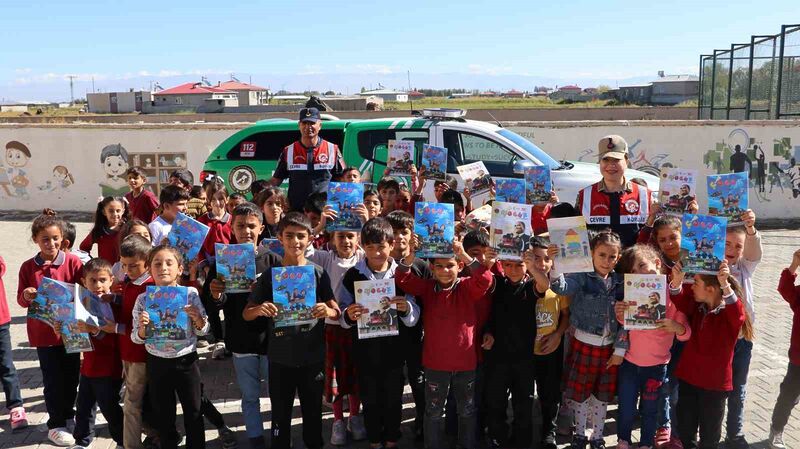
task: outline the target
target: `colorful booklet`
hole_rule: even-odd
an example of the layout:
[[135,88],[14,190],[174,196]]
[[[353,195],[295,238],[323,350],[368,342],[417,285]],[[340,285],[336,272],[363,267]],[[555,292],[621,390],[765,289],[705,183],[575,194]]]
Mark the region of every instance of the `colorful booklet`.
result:
[[551,172],[549,166],[534,166],[525,169],[525,176],[527,203],[533,205],[545,203],[549,203],[552,192]]
[[283,257],[285,253],[284,249],[281,242],[275,238],[263,238],[260,244],[260,247],[264,248],[269,251],[281,257]]
[[491,187],[492,181],[490,174],[483,161],[476,162],[456,167],[466,187],[469,187],[471,196],[475,196],[489,191]]
[[495,180],[495,201],[522,204],[526,204],[526,187],[525,180],[519,179],[504,178]]
[[196,258],[209,231],[207,226],[188,216],[179,212],[167,237],[169,244],[176,247],[184,257],[184,268],[186,269],[189,262]]
[[272,267],[272,280],[273,302],[278,309],[278,314],[274,319],[274,327],[285,327],[312,324],[317,321],[312,314],[312,309],[316,303],[316,279],[313,265],[300,266]]
[[216,243],[215,246],[217,276],[225,280],[225,293],[243,293],[250,292],[251,286],[256,281],[255,249],[253,244],[224,244]]
[[533,234],[531,223],[532,206],[527,204],[520,204],[500,202],[495,201],[492,205],[492,213],[490,233],[490,245],[498,252],[498,259],[505,260],[522,260],[522,254],[530,247],[530,240]]
[[583,272],[590,272],[594,271],[591,255],[587,228],[584,216],[548,219],[547,223],[551,244],[558,246],[558,253],[555,260],[555,269],[559,274]]
[[145,308],[149,315],[150,323],[146,329],[145,335],[147,343],[156,343],[166,341],[184,340],[189,336],[189,318],[184,307],[188,305],[188,288],[180,286],[148,286],[146,289]]
[[330,232],[337,231],[354,231],[359,232],[363,225],[360,219],[355,213],[354,208],[363,203],[364,191],[364,185],[357,183],[350,183],[330,182],[328,185],[327,203],[337,214],[337,218],[327,221],[326,226],[326,230]]
[[423,146],[421,166],[424,170],[424,178],[436,180],[446,180],[447,160],[447,154],[448,150],[446,148],[424,144]]
[[397,140],[388,140],[388,151],[389,159],[387,166],[390,171],[390,176],[411,176],[411,170],[414,165],[415,147],[413,141]]
[[79,308],[80,301],[77,297],[74,302],[69,304],[65,304],[59,307],[65,316],[68,315],[69,317],[60,321],[61,325],[61,336],[67,353],[74,353],[92,351],[93,347],[89,333],[81,332],[78,327],[78,320],[74,317],[79,314],[76,310]]
[[454,206],[450,204],[421,202],[415,204],[415,232],[420,238],[422,242],[416,253],[418,258],[453,257],[454,223]]
[[723,217],[728,220],[728,226],[732,226],[742,224],[741,215],[749,208],[749,185],[748,174],[744,172],[719,175],[707,175],[707,182],[709,216]]
[[682,270],[687,273],[708,274],[717,274],[721,263],[725,256],[725,241],[727,225],[727,218],[704,215],[684,214],[682,220],[681,256]]
[[[57,306],[66,304],[68,309],[73,302],[75,295],[75,285],[45,277],[42,280],[37,290],[37,296],[31,303],[28,308],[27,317],[39,320],[54,328],[58,312]],[[66,317],[72,317],[71,312]],[[61,318],[65,318],[62,313]]]
[[624,297],[628,305],[624,313],[624,330],[649,330],[657,328],[657,321],[666,318],[667,298],[667,282],[666,275],[656,274],[624,274]]
[[79,285],[76,284],[77,290],[75,305],[75,319],[97,327],[101,327],[109,323],[115,322],[114,314],[109,303],[102,301],[101,298]]
[[696,199],[696,192],[697,170],[693,169],[685,169],[668,167],[661,169],[661,176],[659,198],[659,202],[661,210],[665,214],[681,216],[685,213],[689,212],[688,208],[690,203]]
[[357,325],[358,339],[364,339],[378,337],[399,335],[398,323],[399,319],[395,304],[389,302],[396,296],[394,279],[380,279],[382,280],[358,281],[354,283],[355,293],[355,302],[367,308],[369,312],[361,316]]

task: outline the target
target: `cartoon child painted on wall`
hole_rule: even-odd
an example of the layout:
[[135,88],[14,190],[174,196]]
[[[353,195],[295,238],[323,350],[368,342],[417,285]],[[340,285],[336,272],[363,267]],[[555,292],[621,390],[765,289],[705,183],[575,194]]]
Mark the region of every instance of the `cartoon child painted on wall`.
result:
[[31,157],[31,153],[26,145],[18,141],[11,141],[6,144],[5,162],[6,166],[4,176],[0,176],[0,184],[5,192],[10,196],[26,199],[29,199],[27,188],[30,182],[24,169]]
[[44,184],[39,186],[40,191],[52,192],[58,190],[65,190],[75,183],[74,176],[69,171],[67,167],[62,165],[58,165],[53,168],[51,179],[47,180]]
[[127,150],[120,144],[112,144],[104,147],[101,151],[100,160],[107,177],[100,185],[102,191],[101,195],[104,197],[109,196],[122,196],[129,191],[126,179],[126,172],[129,167],[128,156]]

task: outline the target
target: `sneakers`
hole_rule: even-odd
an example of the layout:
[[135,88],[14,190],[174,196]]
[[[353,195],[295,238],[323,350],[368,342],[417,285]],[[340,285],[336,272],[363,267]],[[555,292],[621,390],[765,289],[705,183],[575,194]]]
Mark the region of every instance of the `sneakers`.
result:
[[570,449],[586,449],[588,443],[588,439],[584,436],[574,435],[573,437],[570,445]]
[[630,449],[630,443],[624,440],[618,440],[617,447],[617,449]]
[[590,448],[593,449],[606,449],[604,439],[598,439],[596,440],[591,440],[589,443]]
[[333,424],[330,442],[333,445],[344,445],[346,442],[346,438],[347,426],[343,420],[335,420]]
[[768,441],[770,449],[787,449],[783,441],[783,431],[777,431],[770,427],[770,432]]
[[661,449],[663,445],[667,444],[671,438],[671,428],[665,427],[660,427],[656,432],[654,439],[654,445],[657,449]]
[[347,425],[347,429],[351,434],[353,440],[357,441],[366,440],[367,434],[363,418],[360,414],[355,416],[349,416]]
[[221,442],[224,449],[233,449],[238,447],[238,443],[236,437],[234,433],[231,429],[226,426],[219,429],[218,431]]
[[726,438],[725,445],[726,449],[749,449],[750,446],[743,435],[738,435],[732,438]]
[[13,431],[25,428],[29,425],[26,412],[24,407],[16,407],[10,410],[9,419],[12,431]]
[[225,358],[225,345],[223,342],[219,342],[215,344],[214,345],[212,351],[211,357],[216,360],[221,360]]
[[209,346],[209,342],[204,339],[198,338],[197,340],[196,347],[199,348],[204,348]]
[[67,446],[72,446],[75,444],[75,440],[71,433],[66,428],[62,427],[63,428],[53,428],[48,431],[48,439],[56,446],[66,447]]
[[663,445],[662,445],[660,449],[683,449],[682,441],[678,438],[674,436],[670,436],[670,440]]

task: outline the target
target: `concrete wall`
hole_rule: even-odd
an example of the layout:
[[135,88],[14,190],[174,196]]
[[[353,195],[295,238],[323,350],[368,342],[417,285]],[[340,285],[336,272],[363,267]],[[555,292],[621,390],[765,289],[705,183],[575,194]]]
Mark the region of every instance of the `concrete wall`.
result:
[[[37,210],[47,206],[62,210],[93,210],[97,196],[116,190],[126,191],[125,183],[116,170],[128,165],[144,165],[149,157],[153,168],[161,173],[184,164],[197,176],[207,156],[221,141],[247,124],[235,124],[41,125],[0,124],[0,146],[14,139],[28,146],[32,155],[19,166],[11,167],[4,153],[0,159],[0,210]],[[753,209],[763,218],[795,218],[800,204],[800,166],[794,163],[800,160],[800,121],[745,122],[707,121],[665,121],[599,122],[508,122],[503,125],[536,143],[555,158],[596,163],[596,142],[606,134],[620,134],[627,139],[631,148],[631,163],[634,168],[654,173],[664,166],[698,168],[703,175],[729,172],[729,157],[736,145],[748,152],[753,164],[750,200]],[[119,144],[125,149],[126,157],[113,159],[111,169],[101,162],[100,154],[106,146]],[[763,152],[763,185],[759,185],[758,156]],[[702,210],[706,207],[704,186],[698,187]],[[72,177],[63,175],[64,168]]]

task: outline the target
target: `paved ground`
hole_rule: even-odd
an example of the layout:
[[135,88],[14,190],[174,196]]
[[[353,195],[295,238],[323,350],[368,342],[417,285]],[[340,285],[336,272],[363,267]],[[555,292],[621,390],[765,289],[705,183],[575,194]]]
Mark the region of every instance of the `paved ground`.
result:
[[[756,324],[757,337],[751,367],[746,408],[746,430],[753,447],[766,447],[764,441],[767,437],[772,409],[788,362],[787,354],[791,325],[791,311],[775,291],[780,270],[791,260],[792,252],[800,246],[800,231],[772,230],[764,233],[764,262],[759,268],[754,282],[757,299],[758,320]],[[46,443],[46,414],[42,394],[41,374],[34,349],[28,346],[24,322],[24,310],[17,306],[15,299],[18,269],[22,261],[34,255],[37,250],[29,238],[28,222],[0,222],[0,234],[4,242],[0,251],[8,266],[8,273],[4,280],[13,319],[12,334],[14,359],[22,384],[24,398],[32,426],[24,431],[11,434],[6,414],[0,418],[0,449],[13,448],[52,447]],[[211,360],[207,351],[201,349],[201,368],[208,395],[224,415],[227,423],[238,432],[240,444],[246,448],[247,444],[240,412],[239,392],[235,382],[231,360],[217,361]],[[800,447],[800,410],[795,410],[786,430],[786,442],[789,447]],[[105,429],[105,424],[100,424],[100,436],[92,446],[97,449],[114,447]],[[220,448],[216,430],[208,430],[207,435],[208,447]],[[404,423],[412,423],[412,403],[408,394],[405,403]],[[269,420],[269,400],[263,397],[262,404],[266,426]],[[79,239],[88,233],[89,224],[78,223]],[[331,413],[324,415],[326,437],[330,435]],[[606,434],[613,435],[613,407],[606,428]],[[299,436],[300,420],[295,418],[294,434]],[[616,437],[610,437],[605,439],[609,446],[616,444]],[[410,437],[401,442],[407,447],[414,445]],[[362,442],[349,447],[366,448],[366,444]],[[296,437],[295,447],[303,447],[302,442]]]

